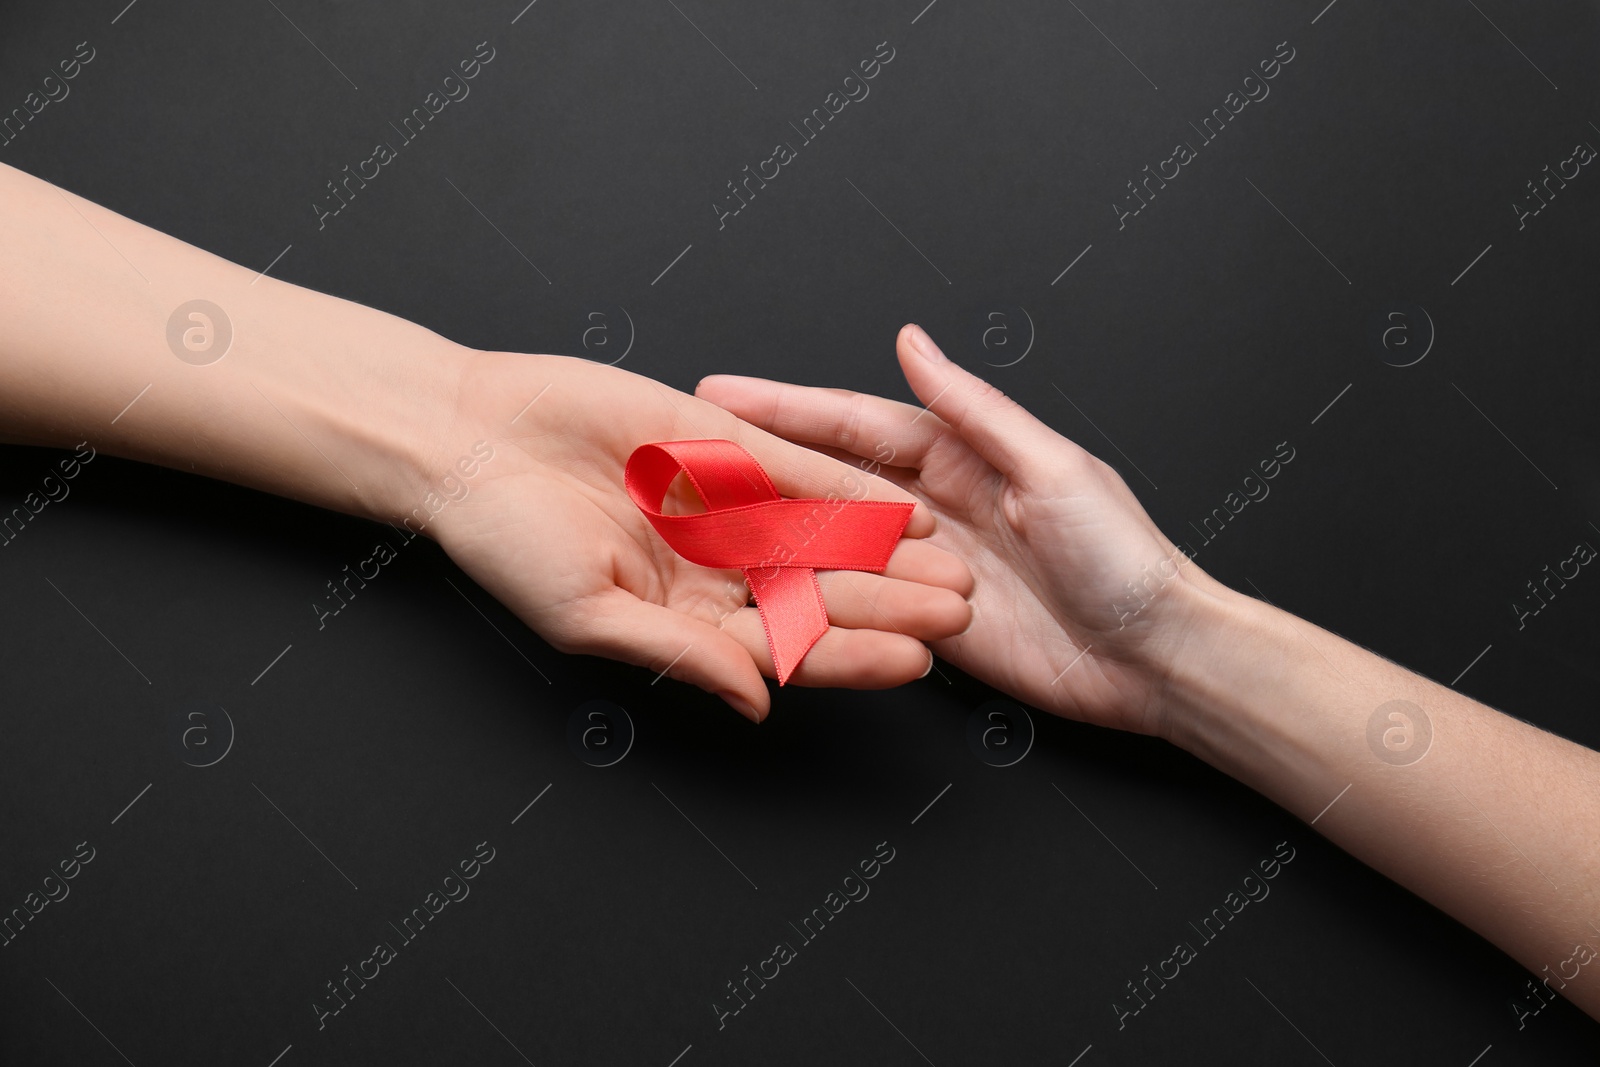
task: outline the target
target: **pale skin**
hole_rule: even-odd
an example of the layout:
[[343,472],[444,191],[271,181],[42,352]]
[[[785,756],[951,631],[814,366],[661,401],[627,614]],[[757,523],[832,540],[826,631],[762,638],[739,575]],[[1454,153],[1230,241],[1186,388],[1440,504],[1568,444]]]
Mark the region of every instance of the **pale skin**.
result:
[[[1165,738],[1240,780],[1310,823],[1330,840],[1480,933],[1529,969],[1546,999],[1559,994],[1600,1020],[1600,754],[1459,695],[1281,610],[1228,589],[1190,562],[1156,527],[1113,469],[1046,426],[997,390],[948,360],[918,326],[906,326],[897,340],[901,369],[924,408],[855,393],[728,376],[702,380],[696,394],[779,436],[843,457],[894,457],[874,472],[918,496],[938,518],[931,541],[970,563],[975,579],[970,628],[931,644],[940,656],[1022,701],[1065,717]],[[1419,706],[1431,724],[1432,740],[1421,759],[1403,765],[1378,757],[1367,732],[1375,709],[1397,699]]]
[[[372,520],[421,526],[463,570],[557,649],[618,659],[702,687],[758,723],[770,710],[771,659],[761,623],[739,572],[706,570],[683,561],[657,537],[624,490],[622,468],[639,443],[696,438],[736,440],[754,454],[784,496],[915,500],[903,491],[856,468],[744,424],[721,408],[626,371],[568,357],[473,351],[393,315],[275,280],[209,254],[9,167],[0,165],[0,440],[69,449],[86,440],[96,451],[209,475]],[[925,675],[933,660],[923,642],[960,633],[970,621],[971,574],[963,562],[926,540],[936,522],[920,504],[885,573],[820,572],[830,625],[789,684],[867,688],[892,687]],[[198,366],[175,356],[166,333],[173,310],[199,297],[218,305],[232,323],[232,347],[216,362]],[[444,486],[479,441],[494,450],[469,479],[467,495],[432,514]],[[694,509],[698,503],[679,478],[668,509]]]

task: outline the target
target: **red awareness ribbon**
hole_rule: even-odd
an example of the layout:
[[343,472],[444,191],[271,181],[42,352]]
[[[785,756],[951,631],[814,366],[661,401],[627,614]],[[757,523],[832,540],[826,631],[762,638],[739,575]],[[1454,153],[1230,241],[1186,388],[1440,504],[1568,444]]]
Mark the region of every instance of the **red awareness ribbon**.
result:
[[[641,445],[630,455],[624,480],[630,496],[665,542],[685,559],[708,568],[743,570],[761,616],[780,686],[785,683],[829,625],[815,569],[883,571],[911,516],[914,504],[838,499],[784,499],[754,457],[740,445],[726,440],[690,440]],[[686,475],[708,510],[696,515],[665,515],[659,510],[669,487],[680,471]]]

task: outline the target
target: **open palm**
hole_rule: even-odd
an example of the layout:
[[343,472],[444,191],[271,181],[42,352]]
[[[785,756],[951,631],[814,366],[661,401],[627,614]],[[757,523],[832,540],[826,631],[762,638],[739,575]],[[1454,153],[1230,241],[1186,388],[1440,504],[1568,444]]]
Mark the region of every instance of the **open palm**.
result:
[[[763,677],[775,674],[763,627],[739,572],[706,569],[683,560],[660,539],[625,491],[623,472],[630,454],[641,444],[662,440],[728,439],[752,452],[783,496],[913,500],[909,495],[848,465],[755,429],[713,405],[622,370],[567,357],[478,352],[463,371],[453,425],[436,448],[434,470],[448,470],[459,442],[490,441],[495,454],[474,473],[467,497],[444,508],[429,530],[463,570],[559,650],[594,654],[633,663],[715,692],[742,713],[759,722],[771,704]],[[884,688],[925,675],[932,659],[922,643],[960,633],[971,617],[964,595],[972,583],[966,565],[922,539],[936,527],[932,513],[919,506],[885,573],[818,572],[831,626],[791,679],[801,685]],[[664,505],[668,511],[703,510],[681,477]]]

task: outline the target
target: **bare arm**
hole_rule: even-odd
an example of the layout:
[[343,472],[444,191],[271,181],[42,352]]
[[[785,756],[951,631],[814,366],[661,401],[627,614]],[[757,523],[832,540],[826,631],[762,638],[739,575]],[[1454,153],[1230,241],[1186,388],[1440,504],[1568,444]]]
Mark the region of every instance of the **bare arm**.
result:
[[[402,537],[433,536],[462,568],[558,649],[620,659],[699,685],[758,722],[770,706],[771,657],[759,618],[737,571],[713,571],[686,563],[656,537],[623,489],[623,468],[634,447],[649,441],[706,437],[736,440],[754,454],[786,496],[912,498],[892,487],[864,485],[856,469],[755,430],[720,409],[634,374],[565,357],[472,351],[395,316],[253,273],[0,164],[0,440],[69,447],[85,441],[100,451],[197,472],[395,525]],[[902,540],[884,574],[820,575],[831,624],[793,678],[796,684],[872,688],[901,684],[925,673],[931,658],[920,641],[957,633],[968,622],[966,566],[924,541]],[[934,528],[931,513],[919,506],[906,533],[920,539]]]
[[1157,529],[1119,475],[946,358],[920,328],[907,326],[899,337],[900,366],[930,411],[873,397],[720,376],[703,381],[697,393],[778,434],[832,451],[847,448],[882,461],[881,474],[918,494],[941,519],[935,539],[970,562],[977,578],[970,629],[933,647],[958,666],[1033,705],[1068,717],[1167,738],[1276,801],[1356,856],[1481,933],[1595,1018],[1600,1012],[1600,754],[1462,697],[1304,621],[1228,589],[1201,571]]
[[1330,840],[1502,947],[1549,987],[1600,1019],[1600,758],[1595,752],[1468,699],[1276,608],[1231,592],[1186,588],[1189,640],[1169,658],[1166,737],[1307,820]]
[[[358,515],[389,520],[402,501],[421,497],[430,479],[425,446],[441,437],[447,405],[430,398],[453,398],[466,352],[425,329],[373,309],[273,280],[185,244],[12,168],[0,166],[0,432],[12,441],[67,446],[86,440],[101,451],[219,477]],[[179,316],[177,348],[169,344],[168,325],[176,310],[194,300],[207,300],[222,312]]]

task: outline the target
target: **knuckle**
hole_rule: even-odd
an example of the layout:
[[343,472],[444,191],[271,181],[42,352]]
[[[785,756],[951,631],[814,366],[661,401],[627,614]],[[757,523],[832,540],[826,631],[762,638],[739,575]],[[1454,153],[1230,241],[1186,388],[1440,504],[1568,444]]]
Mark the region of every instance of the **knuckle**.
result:
[[866,397],[861,394],[854,394],[849,400],[835,432],[835,443],[837,447],[849,451],[859,439],[860,427],[863,417]]
[[967,426],[972,420],[985,418],[1014,404],[1009,397],[997,387],[981,379],[973,378],[962,393],[954,414],[948,421],[959,431]]
[[996,386],[986,381],[980,380],[974,391],[974,400],[985,407],[994,408],[1002,408],[1011,406],[1013,402],[1006,393]]

